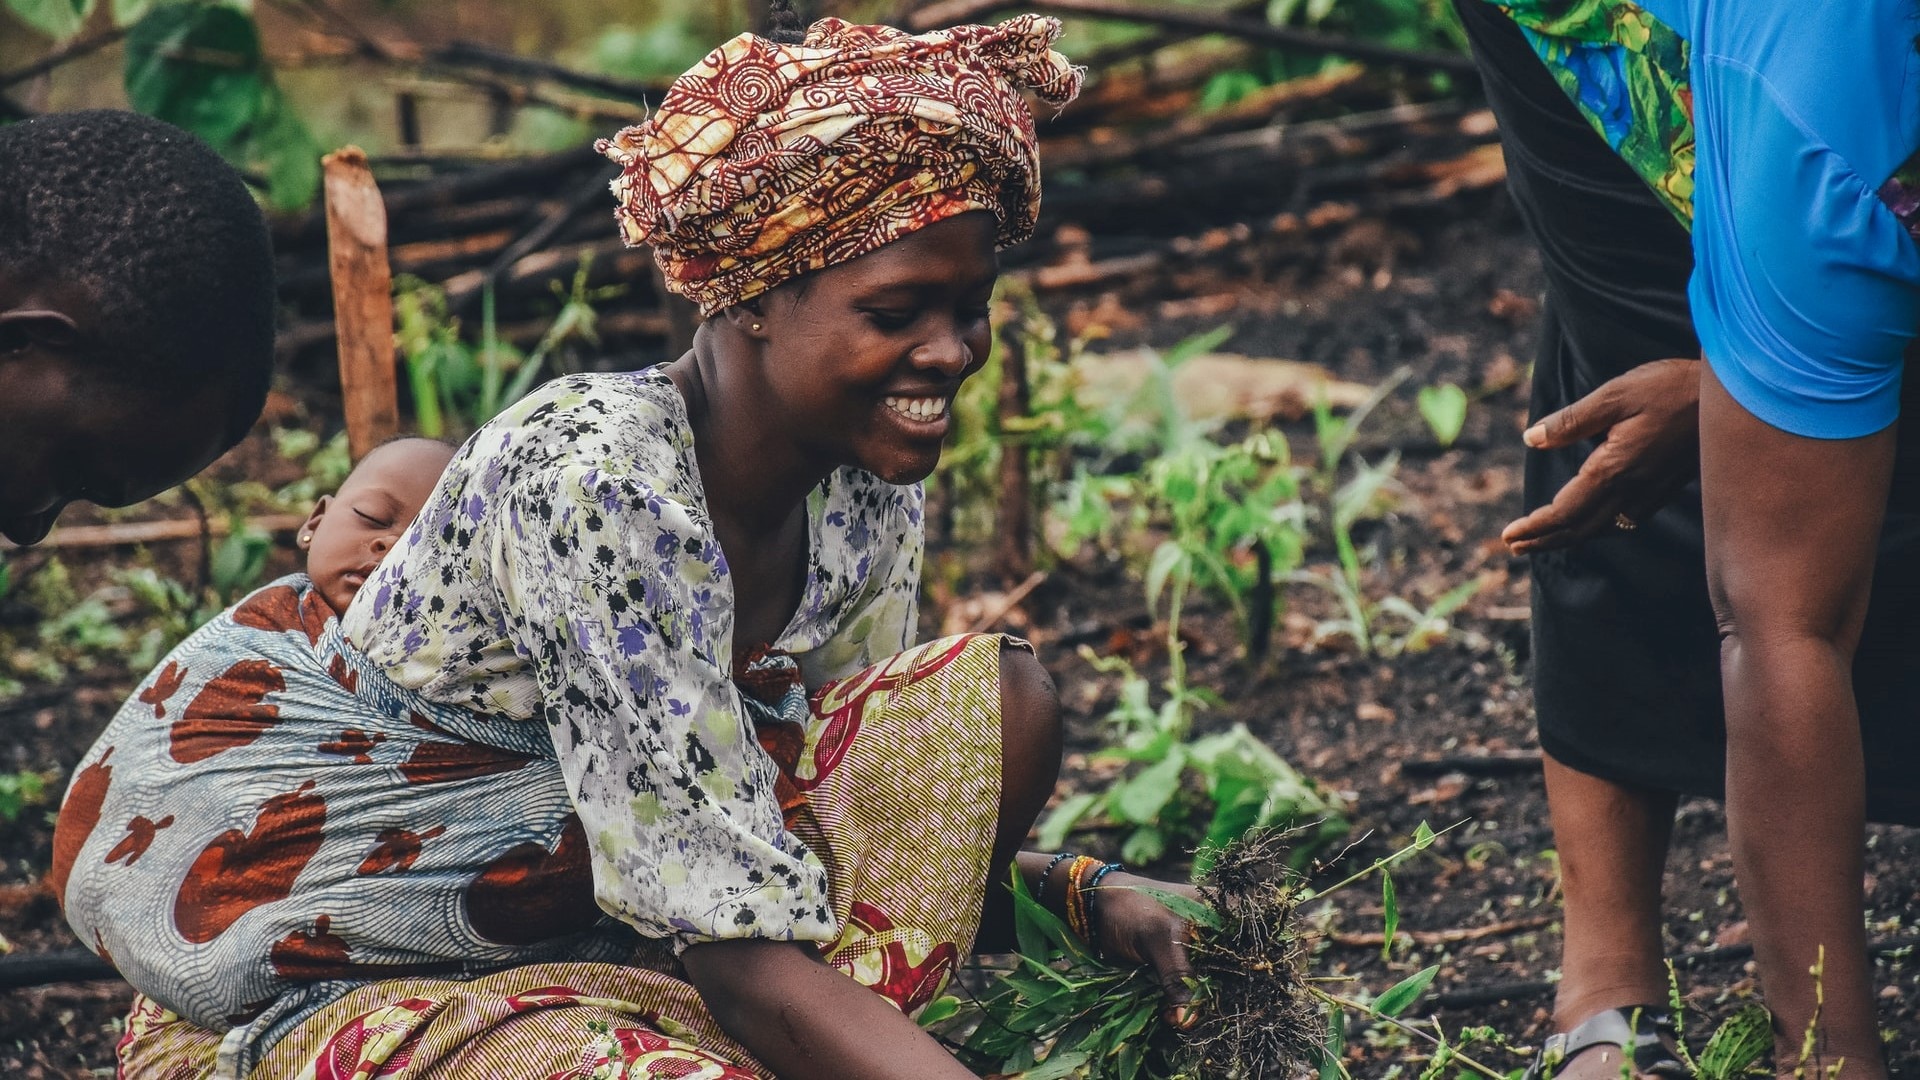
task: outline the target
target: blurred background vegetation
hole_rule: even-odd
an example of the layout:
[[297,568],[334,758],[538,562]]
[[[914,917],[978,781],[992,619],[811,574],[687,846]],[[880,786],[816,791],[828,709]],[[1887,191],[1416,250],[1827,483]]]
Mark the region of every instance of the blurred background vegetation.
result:
[[[560,0],[550,3],[474,0],[0,0],[0,121],[89,107],[132,107],[180,124],[208,139],[248,172],[276,209],[306,207],[317,189],[319,154],[352,142],[378,158],[435,161],[516,156],[576,147],[640,115],[659,89],[723,39],[763,24],[764,0]],[[1410,48],[1459,48],[1458,30],[1446,0],[1155,0],[1161,6],[1192,8]],[[1266,85],[1318,71],[1332,61],[1324,54],[1250,48],[1219,38],[1201,38],[1193,48],[1215,51],[1218,66],[1200,99],[1201,109],[1223,107]],[[1151,26],[1110,20],[1070,19],[1065,49],[1077,58],[1110,55],[1159,32]],[[813,0],[803,13],[893,22],[925,4],[906,0]]]

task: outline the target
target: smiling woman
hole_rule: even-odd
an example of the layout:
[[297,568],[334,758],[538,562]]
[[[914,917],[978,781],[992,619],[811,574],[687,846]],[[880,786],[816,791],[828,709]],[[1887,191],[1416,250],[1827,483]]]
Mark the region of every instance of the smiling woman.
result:
[[[236,1075],[585,1076],[611,1075],[952,1078],[970,1075],[912,1021],[977,943],[1009,944],[1012,867],[1110,957],[1150,965],[1175,1002],[1186,998],[1185,921],[1136,890],[1119,868],[1019,851],[1060,765],[1059,711],[1049,680],[1025,642],[993,634],[913,644],[924,537],[922,480],[936,466],[955,391],[987,358],[997,249],[1030,233],[1040,197],[1034,131],[1023,90],[1063,105],[1082,78],[1052,47],[1059,25],[1033,16],[918,36],[824,19],[804,34],[778,3],[775,33],[730,40],[675,83],[649,122],[601,144],[621,166],[618,219],[630,242],[653,244],[670,287],[697,301],[706,319],[689,354],[652,372],[567,377],[538,390],[477,432],[454,458],[421,514],[336,620],[310,621],[288,597],[257,597],[233,613],[232,628],[276,661],[210,696],[223,665],[183,654],[154,676],[92,753],[61,827],[75,877],[64,889],[76,925],[144,992],[120,1054],[125,1076],[168,1075],[184,1061]],[[133,815],[171,821],[134,862],[103,858]],[[153,721],[184,700],[183,760]]]

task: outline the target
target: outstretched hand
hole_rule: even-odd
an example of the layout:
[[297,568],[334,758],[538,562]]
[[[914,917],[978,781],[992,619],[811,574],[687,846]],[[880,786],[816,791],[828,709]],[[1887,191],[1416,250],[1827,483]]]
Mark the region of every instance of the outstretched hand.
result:
[[1515,555],[1567,547],[1616,527],[1627,528],[1658,510],[1698,473],[1699,360],[1670,359],[1645,363],[1605,383],[1580,400],[1537,421],[1525,432],[1526,445],[1535,450],[1556,449],[1589,439],[1601,440],[1576,474],[1548,504],[1509,524],[1500,537]]
[[1096,923],[1100,953],[1111,962],[1139,964],[1151,968],[1169,1003],[1164,1018],[1176,1028],[1190,1028],[1195,1018],[1191,1003],[1194,985],[1193,970],[1187,946],[1195,929],[1189,922],[1142,889],[1151,888],[1199,900],[1199,891],[1191,886],[1160,881],[1124,872],[1114,872],[1102,880],[1092,900],[1098,911]]

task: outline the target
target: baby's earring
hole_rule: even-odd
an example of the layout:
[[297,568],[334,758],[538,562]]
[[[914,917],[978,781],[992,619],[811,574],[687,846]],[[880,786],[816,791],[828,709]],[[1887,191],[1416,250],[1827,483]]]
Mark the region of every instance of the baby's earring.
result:
[[298,543],[303,544],[311,543],[312,535],[310,532],[301,532],[298,536]]

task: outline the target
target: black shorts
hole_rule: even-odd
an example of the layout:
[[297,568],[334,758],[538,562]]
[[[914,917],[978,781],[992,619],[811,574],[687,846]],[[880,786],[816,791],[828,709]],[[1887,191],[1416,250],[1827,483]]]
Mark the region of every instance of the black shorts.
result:
[[[1634,529],[1531,558],[1535,697],[1542,746],[1556,761],[1618,783],[1717,797],[1724,791],[1724,726],[1717,629],[1707,592],[1697,483]],[[1541,251],[1547,287],[1530,405],[1535,418],[1556,411],[1638,364],[1663,358],[1699,356],[1685,291],[1693,262],[1689,234],[1574,108],[1517,28],[1484,0],[1455,0],[1500,127],[1512,197]],[[1902,436],[1868,621],[1854,670],[1865,744],[1870,816],[1920,825],[1920,519],[1920,440]],[[1589,445],[1528,454],[1524,488],[1526,510],[1549,503],[1593,448]],[[1920,399],[1920,379],[1904,380],[1903,403]]]

